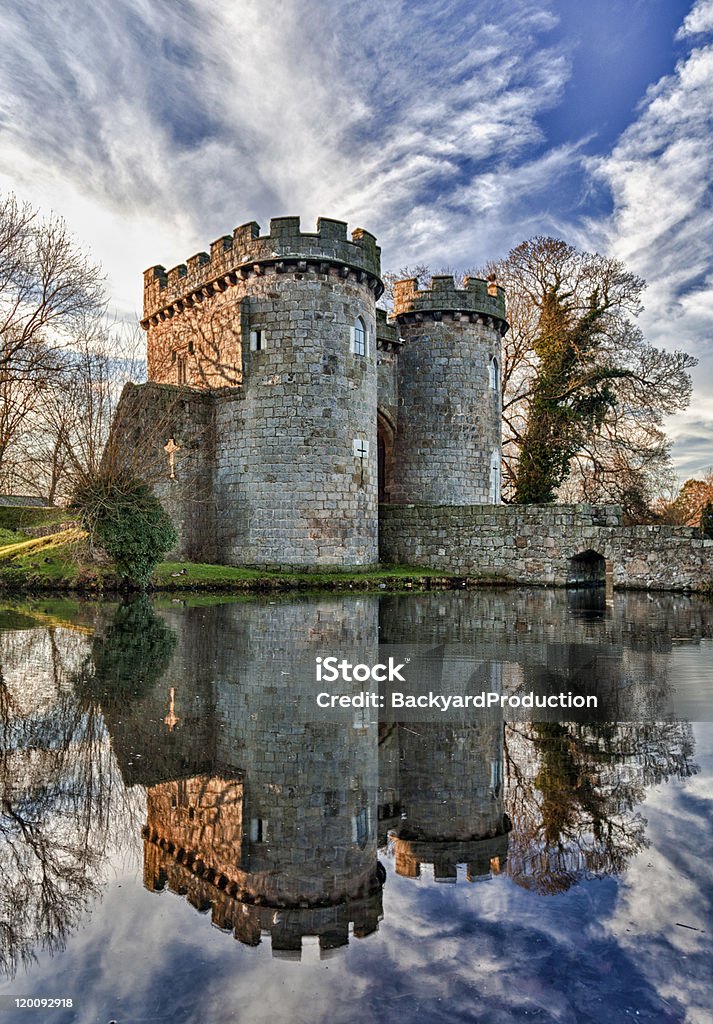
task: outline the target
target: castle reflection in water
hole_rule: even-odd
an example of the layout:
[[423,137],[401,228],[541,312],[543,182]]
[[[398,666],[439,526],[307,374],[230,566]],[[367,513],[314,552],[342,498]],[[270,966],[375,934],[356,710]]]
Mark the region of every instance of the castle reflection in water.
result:
[[[177,892],[241,942],[254,946],[268,935],[274,955],[299,958],[304,936],[317,936],[322,955],[375,931],[382,915],[382,893],[386,872],[378,857],[392,857],[398,875],[444,882],[483,880],[506,870],[523,887],[555,893],[582,878],[625,869],[628,860],[645,842],[645,822],[631,810],[651,782],[691,773],[692,740],[686,723],[572,725],[519,723],[506,725],[498,714],[469,722],[377,722],[375,714],[358,714],[348,722],[305,721],[304,707],[314,704],[315,676],[306,670],[317,654],[355,649],[363,661],[377,661],[379,642],[440,644],[453,640],[474,646],[484,669],[532,686],[545,676],[582,681],[606,671],[608,689],[620,712],[645,703],[652,716],[666,704],[671,638],[710,636],[710,625],[681,598],[665,597],[668,631],[650,627],[650,608],[632,602],[624,618],[545,595],[425,595],[406,598],[335,598],[168,608],[160,616],[175,636],[175,648],[126,701],[114,699],[111,679],[104,678],[105,692],[96,692],[125,783],[147,787],[143,880],[148,890]],[[146,605],[148,633],[155,615]]]
[[[58,620],[53,603],[0,608],[0,904],[8,910],[0,941],[0,974],[12,975],[40,949],[62,950],[99,893],[101,870],[112,842],[133,850],[143,831],[144,885],[152,892],[170,889],[248,946],[268,939],[275,956],[299,958],[304,936],[317,937],[322,955],[375,932],[381,919],[386,866],[404,878],[406,886],[460,881],[461,886],[505,873],[513,884],[541,893],[560,893],[582,880],[622,871],[646,842],[646,822],[639,809],[649,786],[694,772],[692,728],[671,715],[670,692],[682,682],[680,650],[692,652],[713,633],[711,605],[682,596],[617,596],[613,605],[549,591],[485,591],[374,597],[358,596],[190,604],[166,599],[155,607],[144,597],[119,605],[81,605]],[[464,667],[476,689],[497,685],[511,691],[599,687],[608,720],[597,722],[504,722],[499,712],[460,721],[380,721],[376,712],[349,712],[346,721],[315,720],[315,656],[338,652],[376,663],[382,644],[417,644],[436,653],[453,643],[471,654],[461,663],[436,658],[444,685]]]

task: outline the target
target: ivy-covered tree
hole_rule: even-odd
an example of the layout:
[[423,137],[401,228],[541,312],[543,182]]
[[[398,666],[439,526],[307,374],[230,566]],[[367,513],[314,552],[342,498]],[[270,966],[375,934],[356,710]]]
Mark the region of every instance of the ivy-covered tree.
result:
[[[601,458],[602,446],[633,454],[637,447],[656,448],[660,457],[667,455],[661,432],[641,437],[641,424],[659,427],[662,414],[684,407],[690,395],[690,380],[687,371],[694,361],[684,353],[659,351],[646,344],[634,320],[640,311],[644,281],[626,269],[618,260],[578,250],[560,239],[537,237],[517,246],[496,270],[509,291],[516,332],[529,334],[529,364],[520,371],[520,417],[513,485],[514,500],[519,503],[543,503],[555,500],[559,488],[570,475],[576,458],[601,480],[605,473]],[[625,485],[636,492],[636,482],[630,476]]]

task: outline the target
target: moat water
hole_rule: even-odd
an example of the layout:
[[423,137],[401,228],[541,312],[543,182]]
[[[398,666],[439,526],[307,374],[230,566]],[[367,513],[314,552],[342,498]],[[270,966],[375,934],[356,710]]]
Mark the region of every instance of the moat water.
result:
[[[226,600],[169,598],[104,604],[49,600],[0,605],[0,1022],[239,1022],[245,1024],[381,1021],[711,1024],[713,1016],[713,603],[682,595],[617,594],[499,591]],[[356,708],[334,718],[316,709],[315,657],[350,652],[373,664],[385,650],[409,648],[433,654],[444,690],[463,672],[473,690],[601,693],[606,714],[574,721],[563,711],[537,722],[498,709],[448,718],[435,711],[409,717]],[[17,1006],[26,999],[73,1001],[59,1008]]]

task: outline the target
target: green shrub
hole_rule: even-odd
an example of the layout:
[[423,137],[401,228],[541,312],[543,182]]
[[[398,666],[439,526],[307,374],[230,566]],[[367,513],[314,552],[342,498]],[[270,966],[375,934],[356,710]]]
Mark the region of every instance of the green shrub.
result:
[[159,501],[143,481],[127,474],[117,476],[105,474],[97,474],[82,481],[75,490],[72,505],[90,536],[91,541],[100,545],[113,560],[120,575],[128,582],[143,587],[147,586],[156,563],[177,543],[177,535],[169,518]]
[[146,696],[165,674],[177,643],[177,636],[154,611],[147,595],[132,595],[117,608],[113,619],[104,632],[94,634],[91,662],[83,667],[75,679],[75,686],[82,697],[105,704],[113,703],[123,706],[129,701]]

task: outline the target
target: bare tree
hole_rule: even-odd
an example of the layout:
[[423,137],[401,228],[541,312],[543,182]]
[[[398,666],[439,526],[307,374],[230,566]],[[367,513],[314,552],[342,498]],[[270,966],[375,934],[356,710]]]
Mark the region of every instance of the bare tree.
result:
[[40,405],[62,371],[64,354],[81,326],[104,309],[103,278],[99,267],[91,263],[78,247],[62,219],[54,216],[44,219],[27,204],[11,195],[0,199],[0,480],[6,477],[6,466],[18,465],[12,449],[28,418]]
[[[383,275],[384,291],[379,301],[378,305],[389,313],[393,312],[394,283],[399,280],[415,278],[420,288],[428,288],[431,275],[437,271],[432,271],[425,263],[411,266],[405,266],[396,271],[385,271]],[[447,274],[452,272],[444,269],[437,272],[441,274]]]

